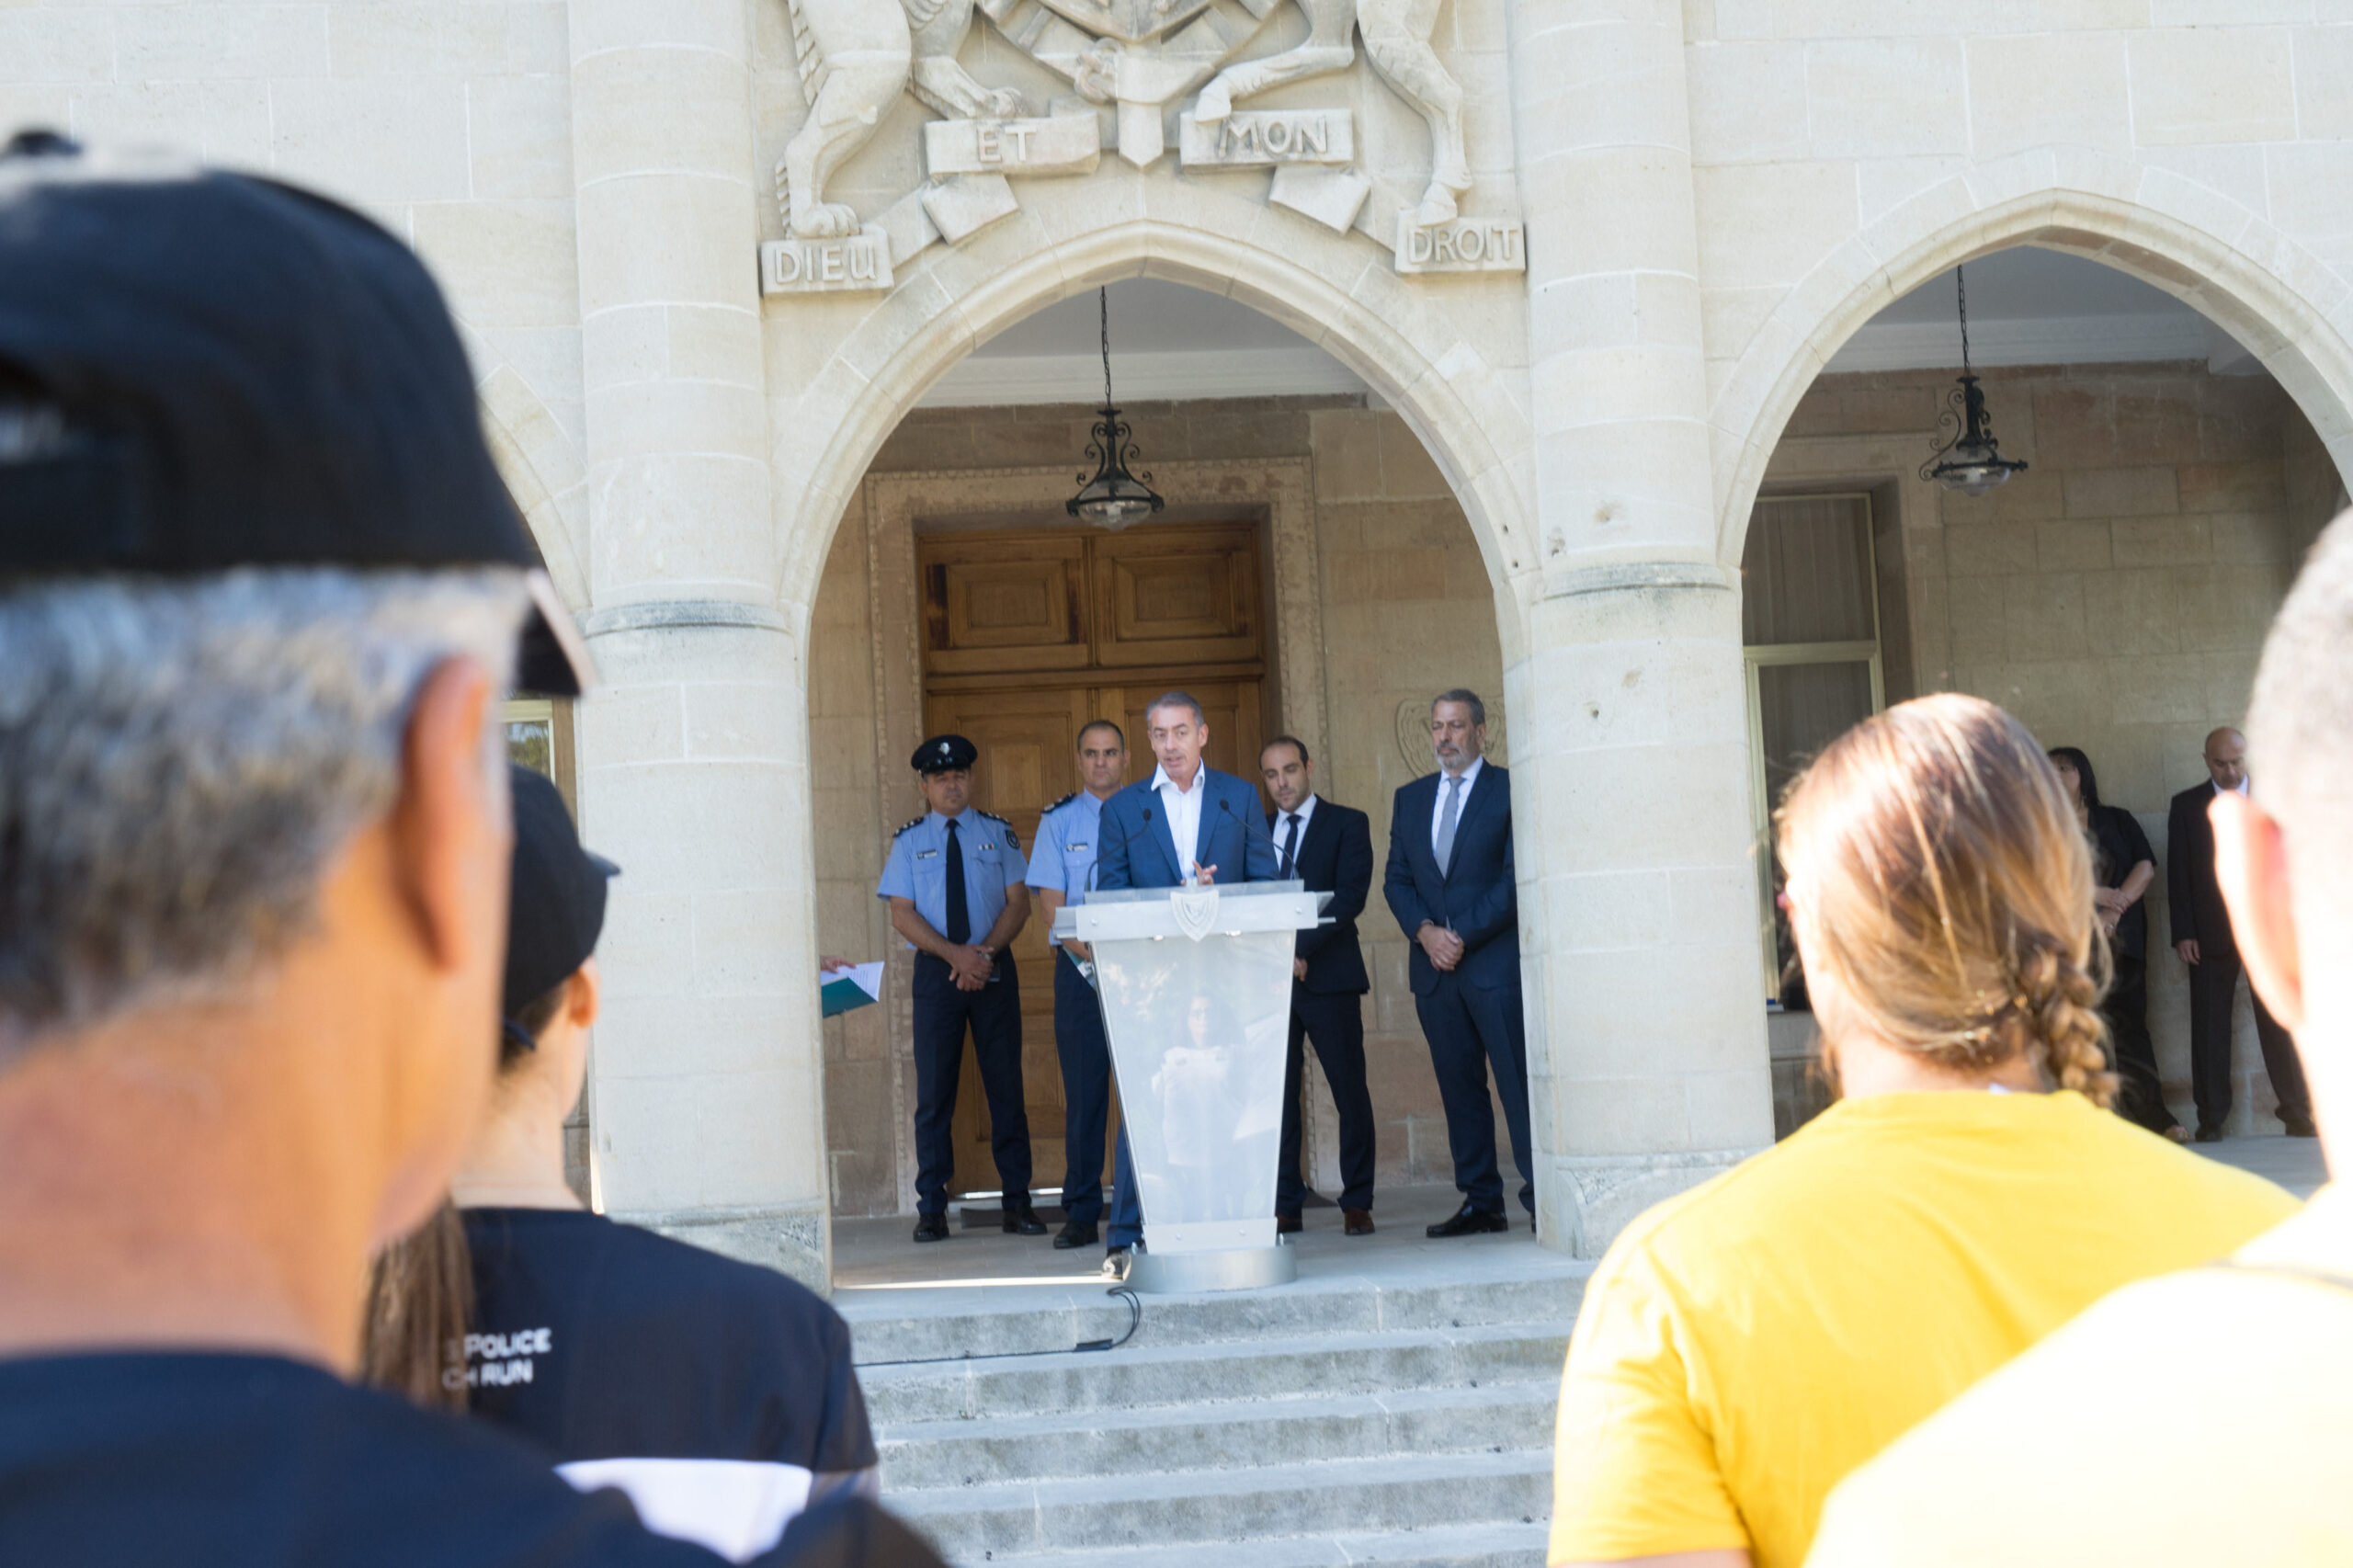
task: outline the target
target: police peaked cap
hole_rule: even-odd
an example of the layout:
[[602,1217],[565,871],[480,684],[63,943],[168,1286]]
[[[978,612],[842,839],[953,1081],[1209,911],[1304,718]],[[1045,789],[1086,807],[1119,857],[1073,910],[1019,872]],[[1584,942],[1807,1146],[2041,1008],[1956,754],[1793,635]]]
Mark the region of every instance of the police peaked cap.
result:
[[973,743],[961,734],[948,733],[930,738],[916,749],[910,760],[910,766],[922,774],[928,775],[949,770],[969,768],[978,757],[978,751]]

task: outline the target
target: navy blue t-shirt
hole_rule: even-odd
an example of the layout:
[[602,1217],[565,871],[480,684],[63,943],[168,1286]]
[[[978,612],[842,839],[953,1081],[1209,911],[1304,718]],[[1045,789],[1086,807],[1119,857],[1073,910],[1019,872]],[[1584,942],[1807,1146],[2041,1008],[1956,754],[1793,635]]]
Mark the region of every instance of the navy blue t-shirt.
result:
[[764,1548],[814,1494],[861,1483],[878,1461],[845,1322],[819,1297],[786,1276],[585,1211],[487,1208],[461,1211],[472,1258],[476,1304],[463,1349],[471,1410],[544,1448],[574,1483],[625,1488],[649,1524],[737,1555]]
[[[137,1352],[0,1359],[0,1563],[37,1568],[120,1568],[138,1563],[201,1568],[713,1568],[721,1561],[699,1548],[647,1532],[619,1492],[576,1492],[528,1447],[487,1425],[419,1409],[395,1396],[350,1385],[316,1367],[267,1355]],[[868,1503],[854,1500],[804,1515],[760,1562],[802,1568],[927,1568],[938,1560],[908,1531]]]

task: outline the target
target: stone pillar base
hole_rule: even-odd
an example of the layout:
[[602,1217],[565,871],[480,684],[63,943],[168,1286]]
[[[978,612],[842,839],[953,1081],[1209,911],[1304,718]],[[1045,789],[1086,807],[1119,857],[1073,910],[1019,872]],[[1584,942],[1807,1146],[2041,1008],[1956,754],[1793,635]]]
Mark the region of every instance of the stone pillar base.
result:
[[1548,1155],[1539,1182],[1551,1192],[1540,1192],[1540,1206],[1552,1221],[1544,1243],[1579,1258],[1599,1258],[1620,1232],[1646,1209],[1724,1172],[1760,1149],[1728,1150],[1586,1156]]
[[829,1221],[824,1203],[660,1212],[613,1212],[610,1217],[738,1260],[778,1269],[823,1295],[830,1295]]

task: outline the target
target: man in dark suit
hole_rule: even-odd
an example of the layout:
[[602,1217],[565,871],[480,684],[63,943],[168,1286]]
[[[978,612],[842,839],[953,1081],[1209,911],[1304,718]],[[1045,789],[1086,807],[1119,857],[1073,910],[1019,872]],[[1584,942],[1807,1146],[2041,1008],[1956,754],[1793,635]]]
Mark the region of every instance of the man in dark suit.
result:
[[1373,1113],[1366,1079],[1361,997],[1370,989],[1355,925],[1368,899],[1373,862],[1367,814],[1321,799],[1314,791],[1312,760],[1303,743],[1287,734],[1268,743],[1260,755],[1262,775],[1278,808],[1267,819],[1277,849],[1279,880],[1297,877],[1309,891],[1333,894],[1324,912],[1330,923],[1299,932],[1296,943],[1276,1199],[1279,1233],[1302,1230],[1304,1187],[1301,1176],[1302,1040],[1312,1040],[1337,1105],[1343,1187],[1339,1200],[1347,1235],[1370,1235],[1375,1153]]
[[[1278,865],[1255,788],[1241,778],[1208,767],[1202,759],[1210,733],[1199,703],[1184,692],[1160,696],[1146,710],[1147,735],[1157,763],[1153,778],[1124,789],[1105,801],[1098,832],[1097,889],[1169,888],[1190,883],[1275,881]],[[1106,1273],[1123,1278],[1132,1248],[1142,1239],[1142,1207],[1124,1125],[1115,1160],[1115,1193],[1106,1233]]]
[[[2176,795],[2170,804],[2167,844],[2169,911],[2174,945],[2190,972],[2192,1081],[2199,1122],[2195,1137],[2199,1142],[2220,1142],[2232,1108],[2232,1017],[2242,966],[2229,915],[2218,885],[2209,804],[2221,793],[2248,794],[2245,737],[2234,728],[2215,729],[2205,741],[2204,758],[2211,778]],[[2292,1040],[2250,987],[2260,1048],[2289,1136],[2315,1137],[2307,1088]]]
[[1410,978],[1444,1106],[1461,1208],[1453,1217],[1427,1228],[1431,1237],[1508,1230],[1489,1094],[1488,1068],[1492,1067],[1521,1179],[1519,1200],[1532,1216],[1534,1171],[1518,945],[1516,877],[1507,770],[1483,763],[1484,715],[1483,700],[1466,689],[1444,692],[1433,702],[1430,729],[1439,771],[1404,786],[1396,792],[1383,889],[1389,906],[1412,942]]

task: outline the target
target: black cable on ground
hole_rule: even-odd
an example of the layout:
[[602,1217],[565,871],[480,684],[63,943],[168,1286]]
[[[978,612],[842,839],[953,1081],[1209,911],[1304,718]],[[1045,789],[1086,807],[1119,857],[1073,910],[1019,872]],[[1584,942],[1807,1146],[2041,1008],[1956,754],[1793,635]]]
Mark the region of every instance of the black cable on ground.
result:
[[1127,1330],[1117,1337],[1079,1342],[1067,1350],[1051,1349],[910,1358],[857,1363],[860,1368],[954,1363],[986,1359],[1015,1358],[1086,1352],[1103,1352],[1119,1348],[1131,1339],[1140,1327],[1142,1315],[1141,1301],[1136,1292],[1125,1284],[1117,1284],[1107,1290],[1107,1296],[1126,1297],[1131,1310],[1131,1322]]

